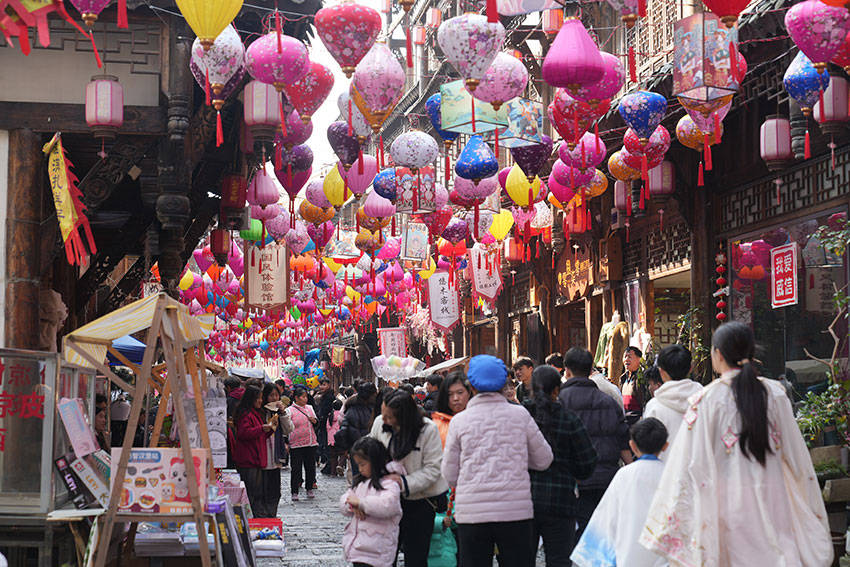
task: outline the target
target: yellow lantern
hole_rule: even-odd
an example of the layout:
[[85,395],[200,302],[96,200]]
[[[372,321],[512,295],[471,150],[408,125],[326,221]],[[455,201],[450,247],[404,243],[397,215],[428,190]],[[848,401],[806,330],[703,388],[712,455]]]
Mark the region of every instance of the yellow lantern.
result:
[[561,210],[565,210],[563,206],[554,195],[554,194],[550,192],[548,196],[548,200],[550,204]]
[[627,181],[639,179],[641,175],[640,171],[629,166],[623,161],[620,150],[612,154],[608,161],[608,165],[609,173],[615,178],[622,181]]
[[310,223],[318,225],[332,219],[335,213],[335,211],[333,207],[322,208],[314,205],[305,199],[299,207],[299,213],[304,220]]
[[361,298],[361,294],[355,290],[350,286],[346,286],[345,290],[346,296],[354,302],[359,302]]
[[218,36],[237,16],[243,4],[243,0],[175,0],[178,8],[198,38],[205,51],[209,50]]
[[[433,259],[430,259],[429,269],[425,270],[420,270],[418,273],[421,278],[425,280],[429,279],[435,272],[437,268],[436,264]],[[491,229],[492,231],[492,226]]]
[[502,210],[497,214],[493,215],[492,223],[489,229],[490,234],[498,241],[502,241],[510,231],[514,223],[513,214],[507,210]]
[[587,189],[586,194],[588,198],[593,198],[602,195],[607,190],[608,184],[608,180],[604,173],[597,169],[596,168],[593,179],[587,184]]
[[194,282],[194,275],[190,270],[186,270],[185,274],[181,278],[178,283],[178,288],[184,291],[188,290]]
[[325,178],[323,184],[323,190],[328,201],[335,207],[341,207],[344,203],[347,197],[347,192],[345,182],[340,174],[338,167],[333,167]]
[[342,266],[342,264],[337,263],[334,259],[327,257],[323,257],[323,261],[334,274],[336,274]]
[[517,206],[526,207],[533,205],[533,203],[540,191],[541,183],[539,177],[535,177],[533,183],[529,183],[527,176],[518,165],[514,165],[508,175],[506,182],[506,189],[509,196]]
[[310,377],[306,379],[306,384],[309,388],[314,389],[319,387],[319,382],[318,378],[314,376],[310,376]]

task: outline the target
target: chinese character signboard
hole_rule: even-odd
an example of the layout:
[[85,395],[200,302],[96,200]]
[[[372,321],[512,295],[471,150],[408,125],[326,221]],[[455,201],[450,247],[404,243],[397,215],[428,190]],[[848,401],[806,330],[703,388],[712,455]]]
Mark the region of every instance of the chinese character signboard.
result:
[[288,302],[289,288],[289,251],[285,244],[271,243],[262,248],[246,244],[244,253],[245,263],[245,304],[250,308],[273,310],[282,308]]
[[432,323],[440,330],[447,333],[460,322],[460,313],[458,291],[454,285],[450,285],[450,274],[445,271],[436,271],[428,280],[429,311]]
[[573,249],[567,248],[560,256],[556,269],[556,277],[558,293],[569,300],[573,300],[586,294],[593,281],[592,272],[592,262],[589,254],[584,248],[574,252]]
[[502,289],[503,285],[500,267],[492,258],[488,260],[488,256],[486,251],[482,249],[481,245],[476,243],[473,247],[469,249],[469,264],[471,276],[472,292],[475,299],[480,298],[485,301],[492,303],[495,301]]
[[798,304],[798,249],[796,243],[790,243],[782,246],[771,248],[771,306],[777,308]]
[[398,356],[404,359],[407,355],[406,333],[404,328],[398,327],[392,328],[378,328],[378,334],[381,354],[386,357],[393,356]]

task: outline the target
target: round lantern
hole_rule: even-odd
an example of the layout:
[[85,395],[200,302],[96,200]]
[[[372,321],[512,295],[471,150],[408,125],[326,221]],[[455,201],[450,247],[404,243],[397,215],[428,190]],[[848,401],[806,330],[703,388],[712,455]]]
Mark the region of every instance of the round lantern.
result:
[[658,196],[669,195],[673,193],[675,189],[675,173],[673,163],[669,161],[664,161],[654,168],[650,169],[648,173],[648,188],[650,196]]
[[460,177],[478,182],[480,180],[498,173],[498,162],[491,148],[484,141],[480,135],[473,135],[469,139],[462,151],[455,165],[455,173]]
[[444,54],[464,79],[469,90],[473,92],[495,58],[505,40],[506,30],[500,22],[490,23],[485,15],[468,13],[447,20],[440,25],[437,32],[437,40]]
[[249,81],[243,91],[244,121],[255,141],[260,142],[273,142],[276,130],[280,127],[279,96],[273,86],[259,81]]
[[433,162],[439,155],[439,148],[433,137],[419,130],[413,130],[399,135],[393,142],[390,148],[390,155],[397,166],[410,168],[413,173]]
[[106,75],[95,75],[91,80],[86,89],[86,103],[85,108],[86,122],[93,131],[95,138],[115,139],[118,129],[123,125],[123,89],[116,76]]
[[310,62],[309,69],[306,75],[293,83],[285,86],[285,92],[288,100],[300,114],[303,123],[309,123],[312,115],[316,112],[330,93],[334,83],[333,75],[329,69],[320,63]]
[[760,128],[760,154],[767,166],[772,171],[781,170],[795,158],[792,148],[791,129],[789,120],[778,115],[774,115],[767,118]]
[[814,108],[814,115],[815,119],[820,125],[822,131],[826,134],[835,134],[839,132],[844,128],[841,122],[848,120],[848,83],[843,77],[831,76],[829,86],[824,93],[823,98],[823,112],[821,112],[821,105],[817,104]]
[[380,14],[374,9],[351,2],[344,2],[337,5],[323,8],[315,13],[315,25],[317,33],[330,54],[340,65],[345,76],[350,79],[356,67],[372,47],[381,29],[382,23]]
[[664,117],[667,107],[667,102],[665,96],[649,91],[638,91],[624,96],[620,101],[618,110],[623,119],[638,135],[641,140],[648,140]]
[[474,92],[474,96],[479,100],[490,103],[494,110],[498,111],[502,104],[522,94],[525,90],[529,76],[525,65],[517,58],[501,51],[487,70]]
[[560,87],[576,90],[598,82],[603,76],[605,72],[605,65],[597,46],[578,17],[567,17],[544,58],[541,72],[544,80],[553,87]]
[[797,46],[812,62],[819,73],[824,72],[828,61],[833,57],[842,45],[847,34],[850,29],[850,15],[844,7],[830,6],[818,0],[806,0],[791,7],[786,13],[784,21],[789,34]]
[[786,91],[799,105],[805,116],[810,116],[814,105],[819,101],[820,92],[828,87],[830,76],[827,71],[818,72],[812,63],[804,53],[800,50],[784,74],[783,83]]
[[403,93],[406,78],[404,70],[398,60],[385,43],[379,42],[374,44],[366,55],[357,66],[354,73],[350,89],[351,98],[370,124],[373,132],[377,133],[383,123],[390,114]]
[[241,9],[244,0],[176,0],[177,6],[191,28],[195,33],[204,49],[210,49],[218,36],[235,18]]

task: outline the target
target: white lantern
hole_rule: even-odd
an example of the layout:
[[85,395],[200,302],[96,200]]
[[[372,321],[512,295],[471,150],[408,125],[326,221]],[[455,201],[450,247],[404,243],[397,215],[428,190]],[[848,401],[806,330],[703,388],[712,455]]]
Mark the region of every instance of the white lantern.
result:
[[673,193],[675,189],[675,173],[673,163],[669,161],[663,161],[662,163],[648,171],[648,188],[651,196],[660,196],[669,195]]
[[821,113],[821,106],[819,103],[814,106],[814,116],[824,134],[834,134],[840,132],[844,126],[840,123],[848,120],[848,85],[846,79],[835,76],[831,76],[829,86],[824,93],[823,98],[823,113]]
[[270,142],[274,140],[275,133],[280,126],[280,112],[279,108],[280,96],[273,85],[263,83],[255,80],[250,82],[245,86],[243,95],[244,121],[255,140],[263,142]]
[[794,159],[794,155],[791,144],[790,120],[777,115],[767,117],[760,130],[760,154],[767,166],[772,171],[780,170],[788,163]]
[[631,190],[630,183],[628,185],[625,181],[617,180],[614,185],[614,204],[616,209],[623,210],[627,210],[627,199]]
[[106,75],[95,75],[86,87],[85,107],[86,123],[91,127],[96,138],[115,138],[118,130],[123,124],[123,89],[116,76]]

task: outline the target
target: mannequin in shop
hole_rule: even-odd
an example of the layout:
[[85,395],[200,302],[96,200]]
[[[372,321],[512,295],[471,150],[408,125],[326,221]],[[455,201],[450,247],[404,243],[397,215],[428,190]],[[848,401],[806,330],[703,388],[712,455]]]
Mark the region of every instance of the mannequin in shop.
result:
[[600,333],[594,358],[594,367],[600,368],[604,368],[606,364],[605,360],[607,349],[609,343],[615,327],[621,320],[619,311],[615,310],[610,321],[605,323],[600,330]]
[[639,348],[644,353],[648,352],[650,348],[652,338],[643,325],[642,325],[634,331],[629,345]]
[[629,330],[629,324],[624,321],[620,321],[614,326],[608,346],[607,352],[604,365],[607,369],[607,374],[608,380],[620,387],[619,377],[622,373],[623,367],[623,356],[629,344],[630,335]]

